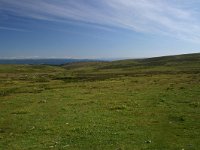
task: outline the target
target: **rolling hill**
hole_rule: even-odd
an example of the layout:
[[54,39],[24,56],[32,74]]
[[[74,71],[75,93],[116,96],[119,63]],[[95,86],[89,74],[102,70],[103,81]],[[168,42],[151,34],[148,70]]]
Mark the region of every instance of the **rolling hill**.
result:
[[154,150],[156,149],[163,150],[187,149],[196,150],[200,149],[200,79],[200,53],[196,54],[192,54],[142,59],[124,60],[108,62],[74,62],[58,66],[40,65],[0,65],[0,149],[12,150],[59,149],[74,149],[117,150],[129,149],[139,150],[143,149]]

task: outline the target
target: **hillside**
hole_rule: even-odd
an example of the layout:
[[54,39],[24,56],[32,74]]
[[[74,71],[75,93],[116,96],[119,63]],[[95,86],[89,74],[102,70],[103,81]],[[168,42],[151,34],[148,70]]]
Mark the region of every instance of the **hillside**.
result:
[[135,59],[121,60],[109,62],[77,62],[67,63],[67,64],[63,66],[68,69],[75,69],[79,68],[92,67],[95,69],[113,69],[120,68],[122,69],[136,67],[142,66],[141,67],[149,66],[147,67],[163,66],[161,67],[168,66],[174,66],[189,65],[193,66],[193,65],[197,66],[200,61],[200,53],[195,53],[197,54],[188,54],[172,56],[167,56],[151,58],[141,59]]
[[0,149],[13,150],[34,150],[53,149],[57,150],[66,149],[87,149],[103,150],[129,149],[139,150],[143,149],[154,150],[156,149],[163,150],[187,149],[196,150],[200,149],[200,89],[200,53],[184,55],[160,57],[144,59],[124,60],[108,62],[74,62],[59,66],[37,65],[0,65]]
[[196,53],[198,54],[189,54],[173,56],[158,57],[154,58],[125,60],[116,61],[108,62],[79,62],[69,63],[65,65],[61,66],[64,68],[68,70],[68,72],[73,72],[74,75],[81,76],[105,76],[109,77],[109,75],[112,76],[117,77],[122,75],[129,76],[143,75],[148,76],[154,74],[176,74],[189,73],[187,74],[194,73],[200,73],[200,53]]

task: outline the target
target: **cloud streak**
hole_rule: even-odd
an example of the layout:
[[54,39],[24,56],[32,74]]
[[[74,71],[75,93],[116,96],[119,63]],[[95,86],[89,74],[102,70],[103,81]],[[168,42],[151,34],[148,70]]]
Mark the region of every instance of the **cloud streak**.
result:
[[6,12],[6,13],[13,14],[18,16],[31,18],[34,19],[63,22],[68,21],[77,21],[111,28],[115,27],[132,30],[132,31],[142,33],[164,35],[170,36],[176,38],[199,43],[200,39],[200,20],[198,16],[200,12],[196,6],[200,6],[198,2],[194,0],[171,0],[167,1],[159,0],[103,0],[99,1],[91,0],[61,0],[57,1],[53,0],[33,0],[0,0],[0,15]]
[[29,32],[27,30],[16,28],[4,27],[0,26],[0,30],[8,30],[12,31],[25,32]]

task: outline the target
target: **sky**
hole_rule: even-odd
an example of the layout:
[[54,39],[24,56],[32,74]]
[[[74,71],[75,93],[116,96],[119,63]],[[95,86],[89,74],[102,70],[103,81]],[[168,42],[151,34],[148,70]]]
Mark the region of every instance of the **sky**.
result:
[[0,0],[0,58],[138,58],[191,53],[196,53],[200,52],[200,0]]

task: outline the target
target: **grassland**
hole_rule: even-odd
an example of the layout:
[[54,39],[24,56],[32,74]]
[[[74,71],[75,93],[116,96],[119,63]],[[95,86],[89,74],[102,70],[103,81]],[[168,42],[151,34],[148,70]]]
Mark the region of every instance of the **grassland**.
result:
[[94,62],[72,63],[61,66],[31,65],[0,65],[0,150],[48,150],[50,149],[63,150],[67,149],[74,150],[82,149],[91,150],[174,150],[200,150],[200,54],[192,54],[190,55],[174,56],[148,59],[128,60],[109,62]]

